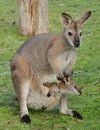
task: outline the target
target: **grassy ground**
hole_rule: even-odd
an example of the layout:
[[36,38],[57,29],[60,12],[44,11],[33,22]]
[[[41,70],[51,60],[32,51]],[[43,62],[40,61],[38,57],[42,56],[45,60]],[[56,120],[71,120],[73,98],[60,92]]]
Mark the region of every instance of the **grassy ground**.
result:
[[82,96],[78,97],[74,96],[69,96],[69,104],[70,108],[74,109],[80,112],[83,116],[85,120],[79,121],[69,116],[59,114],[57,108],[47,112],[39,111],[29,110],[32,121],[33,122],[29,125],[20,122],[20,118],[18,114],[19,106],[14,97],[14,92],[12,82],[10,76],[10,71],[9,62],[13,55],[25,40],[30,37],[23,37],[18,34],[18,21],[17,4],[15,0],[7,0],[9,1],[0,0],[0,130],[56,130],[67,130],[68,127],[71,130],[100,130],[100,43],[99,45],[100,37],[100,0],[69,0],[49,0],[49,14],[50,28],[50,32],[60,32],[62,29],[59,18],[61,12],[66,12],[70,14],[74,18],[80,15],[84,12],[88,10],[92,10],[93,14],[84,27],[83,32],[84,37],[83,40],[83,44],[79,51],[78,59],[74,68],[75,73],[74,78],[79,86],[83,86],[84,87]]

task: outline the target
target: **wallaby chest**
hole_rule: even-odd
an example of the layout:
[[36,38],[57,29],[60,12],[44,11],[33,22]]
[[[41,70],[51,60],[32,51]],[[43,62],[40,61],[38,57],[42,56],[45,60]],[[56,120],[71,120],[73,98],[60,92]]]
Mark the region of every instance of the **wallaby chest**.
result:
[[67,70],[68,69],[73,66],[76,60],[77,54],[75,50],[65,50],[65,51],[61,53],[58,57],[58,61],[61,67],[61,71]]

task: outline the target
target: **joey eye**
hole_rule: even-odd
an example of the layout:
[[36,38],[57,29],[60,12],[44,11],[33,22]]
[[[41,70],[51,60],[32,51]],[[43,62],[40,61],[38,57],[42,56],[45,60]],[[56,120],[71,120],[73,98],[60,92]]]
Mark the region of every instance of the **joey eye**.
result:
[[82,36],[82,32],[81,31],[79,35]]
[[71,36],[74,34],[72,32],[68,32],[68,35]]

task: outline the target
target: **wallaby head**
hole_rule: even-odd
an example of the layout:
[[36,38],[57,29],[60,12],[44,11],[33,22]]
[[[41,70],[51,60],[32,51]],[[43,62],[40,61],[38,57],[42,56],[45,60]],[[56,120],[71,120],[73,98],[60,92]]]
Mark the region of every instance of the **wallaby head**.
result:
[[63,34],[64,32],[64,36],[68,41],[68,43],[72,46],[76,48],[80,47],[82,38],[82,26],[86,20],[90,17],[91,13],[91,11],[89,11],[87,12],[75,20],[73,20],[71,16],[65,13],[62,13],[61,16],[61,21],[64,26],[64,31]]
[[78,88],[74,80],[71,79],[71,77],[66,78],[68,79],[65,78],[63,79],[64,80],[59,83],[54,82],[50,83],[48,82],[44,83],[44,86],[50,89],[49,90],[49,91],[47,95],[49,98],[49,96],[58,94],[59,92],[64,94],[69,93],[70,94],[79,95],[77,96],[81,95],[81,89]]
[[72,77],[68,77],[67,81],[66,79],[64,79],[65,87],[66,87],[65,92],[77,95],[79,95],[77,96],[81,95],[82,91],[81,93],[81,89],[78,88],[76,82],[75,81],[70,78]]

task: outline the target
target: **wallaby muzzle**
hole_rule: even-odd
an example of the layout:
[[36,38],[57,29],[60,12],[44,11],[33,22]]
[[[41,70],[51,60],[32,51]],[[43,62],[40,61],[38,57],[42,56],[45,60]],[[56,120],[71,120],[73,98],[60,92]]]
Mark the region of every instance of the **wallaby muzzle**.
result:
[[80,96],[82,93],[81,89],[77,88],[77,90],[79,94],[78,96]]
[[79,90],[80,96],[82,93],[81,89],[80,88]]
[[77,40],[74,42],[74,45],[77,49],[80,45],[80,40]]

